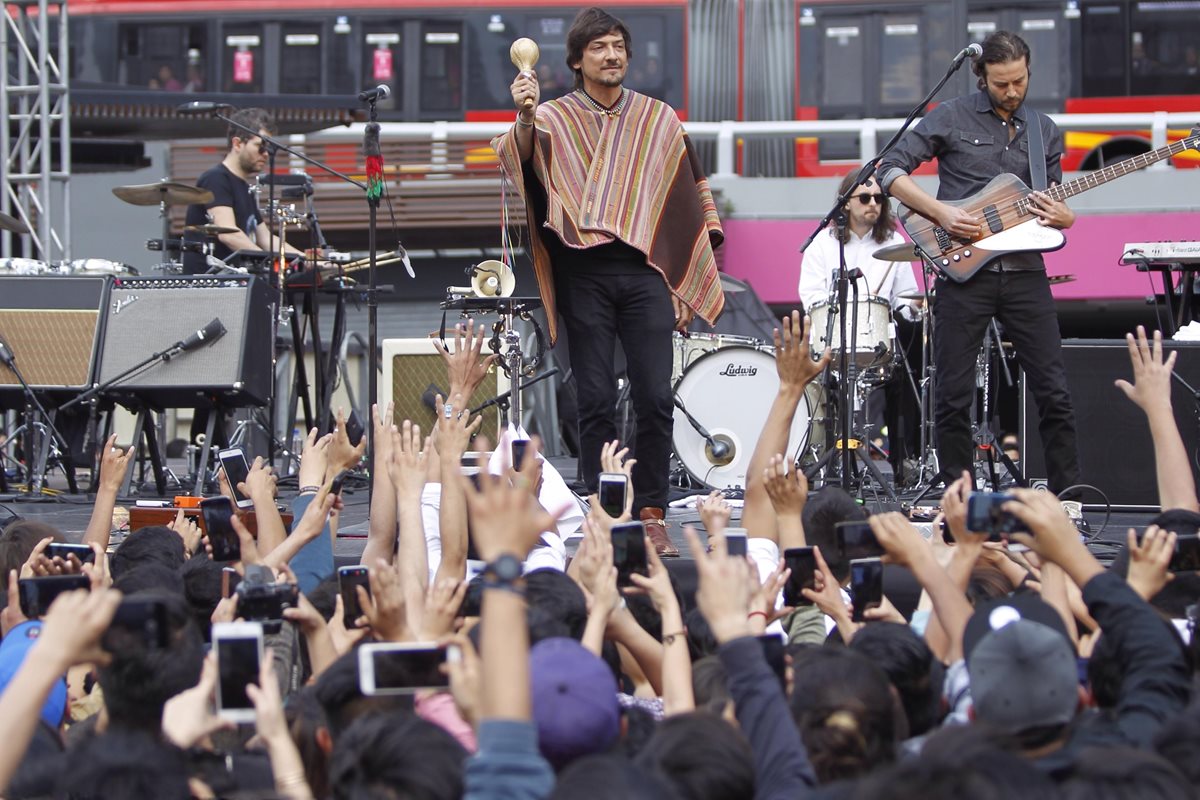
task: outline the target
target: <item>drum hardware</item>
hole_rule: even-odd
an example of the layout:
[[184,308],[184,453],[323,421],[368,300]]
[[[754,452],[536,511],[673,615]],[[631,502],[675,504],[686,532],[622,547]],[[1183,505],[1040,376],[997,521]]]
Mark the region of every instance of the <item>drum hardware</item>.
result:
[[6,231],[19,234],[26,234],[30,233],[29,227],[21,220],[4,212],[0,212],[0,230]]
[[[32,493],[40,495],[45,488],[47,470],[53,457],[64,470],[71,494],[79,493],[70,456],[70,447],[54,425],[51,417],[24,377],[17,364],[17,359],[6,341],[0,333],[0,363],[14,374],[21,386],[25,401],[25,422],[10,434],[9,441],[18,441],[24,433],[26,461],[26,485]],[[0,470],[5,468],[0,462]]]
[[[213,201],[214,197],[211,191],[187,184],[164,178],[160,181],[152,184],[120,186],[112,188],[113,195],[130,205],[145,206],[158,205],[161,224],[160,250],[163,244],[170,241],[170,220],[168,208],[173,205],[207,204]],[[165,268],[174,268],[180,263],[172,259],[161,266]]]
[[873,251],[872,257],[880,260],[889,261],[914,263],[922,260],[921,250],[914,242],[904,242]]
[[201,225],[188,225],[183,228],[184,232],[198,234],[207,237],[216,237],[222,235],[238,233],[239,229],[231,227],[215,225],[216,224],[203,224]]

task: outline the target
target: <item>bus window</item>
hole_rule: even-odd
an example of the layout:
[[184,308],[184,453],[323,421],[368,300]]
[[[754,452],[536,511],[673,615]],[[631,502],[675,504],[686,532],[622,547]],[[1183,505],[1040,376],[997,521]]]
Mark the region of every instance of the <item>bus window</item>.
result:
[[1181,2],[1137,2],[1132,5],[1130,17],[1130,94],[1191,94],[1200,92],[1200,3],[1193,0],[1181,0]]
[[283,40],[280,67],[280,92],[288,94],[321,94],[321,52],[322,36],[320,23],[285,23],[282,27]]
[[864,83],[863,68],[865,51],[860,17],[831,17],[820,20],[824,35],[822,39],[822,74],[820,100],[821,110],[830,109],[830,117],[837,116],[838,109],[845,110],[844,116],[861,116],[864,100]]
[[1066,94],[1067,76],[1063,57],[1065,32],[1063,28],[1061,10],[1046,8],[1037,10],[1018,10],[1017,14],[1019,22],[1016,31],[1027,43],[1031,52],[1031,65],[1035,72],[1030,78],[1027,99],[1041,108],[1060,107]]
[[353,67],[356,59],[352,55],[352,50],[356,45],[355,28],[360,22],[347,16],[339,16],[334,18],[331,30],[327,34],[322,46],[327,55],[327,62],[325,80],[325,91],[330,94],[353,95],[357,93],[359,83],[356,71]]
[[[118,33],[120,44],[118,74],[118,81],[130,87],[174,92],[183,91],[186,78],[187,52],[194,38],[203,40],[202,27],[183,24],[161,24],[129,23],[121,26]],[[199,29],[201,35],[195,38],[189,28]]]
[[881,50],[881,75],[879,100],[885,112],[892,110],[903,114],[925,96],[922,64],[924,51],[919,21],[917,15],[884,15]]
[[422,114],[435,113],[448,114],[454,118],[460,118],[464,109],[463,86],[463,49],[461,24],[450,22],[425,22],[422,26],[421,44],[420,107]]
[[362,65],[361,91],[383,84],[388,85],[392,92],[390,98],[378,100],[377,107],[382,110],[403,109],[403,61],[404,21],[398,20],[365,19],[361,23]]
[[540,96],[543,101],[560,97],[572,91],[574,86],[574,74],[566,63],[566,33],[574,17],[568,16],[535,16],[528,20],[525,35],[537,41],[540,51],[540,57],[536,68],[538,73]]
[[263,39],[263,25],[255,23],[225,24],[222,30],[222,90],[231,93],[261,93],[263,89],[263,76],[265,68],[262,43]]
[[1080,89],[1083,97],[1104,96],[1118,96],[1127,94],[1127,53],[1126,17],[1123,6],[1107,2],[1087,5],[1082,8],[1081,33],[1081,78]]
[[662,16],[656,15],[629,14],[627,23],[632,31],[637,31],[633,35],[633,52],[630,60],[626,82],[630,88],[661,100],[667,100],[671,76],[665,74],[663,59],[666,48],[665,23]]

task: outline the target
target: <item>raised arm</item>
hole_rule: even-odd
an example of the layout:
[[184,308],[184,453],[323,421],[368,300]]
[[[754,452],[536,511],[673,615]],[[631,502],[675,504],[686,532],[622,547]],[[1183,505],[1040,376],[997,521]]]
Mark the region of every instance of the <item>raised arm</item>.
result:
[[1149,425],[1155,456],[1156,472],[1160,505],[1163,510],[1176,509],[1200,511],[1190,460],[1176,424],[1171,401],[1171,377],[1177,354],[1172,351],[1164,361],[1161,331],[1154,331],[1152,345],[1148,340],[1143,326],[1138,326],[1136,337],[1132,334],[1126,334],[1134,381],[1116,380],[1115,385],[1145,413]]
[[82,540],[84,544],[97,543],[106,551],[109,543],[112,526],[112,517],[119,491],[136,451],[134,446],[123,451],[115,446],[117,437],[114,433],[105,443],[101,454],[100,475],[92,514]]
[[465,579],[468,548],[467,510],[461,484],[455,477],[460,473],[462,457],[469,445],[470,439],[481,425],[482,417],[476,416],[468,425],[467,400],[465,396],[460,393],[451,396],[445,405],[439,395],[434,406],[437,416],[437,457],[440,461],[442,481],[439,508],[439,534],[441,542],[441,558],[438,567],[435,583],[447,578]]
[[395,488],[390,478],[388,466],[391,460],[393,434],[396,430],[393,420],[393,405],[390,401],[382,415],[377,405],[372,405],[372,417],[374,428],[374,455],[371,469],[372,491],[368,531],[368,540],[364,548],[361,563],[370,564],[380,557],[391,563],[394,556],[397,532],[397,509]]

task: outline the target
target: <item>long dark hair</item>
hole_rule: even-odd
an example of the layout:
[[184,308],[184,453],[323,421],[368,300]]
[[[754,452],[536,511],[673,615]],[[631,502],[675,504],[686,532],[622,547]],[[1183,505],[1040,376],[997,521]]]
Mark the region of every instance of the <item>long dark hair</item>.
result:
[[[875,242],[881,244],[889,239],[897,227],[890,204],[886,196],[880,206],[880,214],[872,229],[871,235]],[[841,196],[846,192],[850,190],[858,174],[859,169],[855,169],[845,175],[837,191],[837,197]],[[882,188],[877,179],[871,178],[875,185],[882,193]],[[844,241],[848,241],[850,233],[847,226]],[[831,228],[831,231],[836,231],[836,228]]]
[[574,74],[574,89],[581,89],[583,85],[582,69],[575,66],[582,61],[584,48],[593,40],[614,31],[620,33],[624,40],[627,61],[632,59],[632,39],[628,29],[621,20],[598,7],[590,7],[580,11],[575,18],[567,34],[566,41],[567,50],[566,63]]
[[1028,68],[1030,66],[1031,54],[1028,44],[1017,34],[1001,30],[990,34],[981,44],[982,54],[973,61],[972,70],[978,78],[977,87],[985,90],[987,66],[991,64],[1003,64],[1024,59]]

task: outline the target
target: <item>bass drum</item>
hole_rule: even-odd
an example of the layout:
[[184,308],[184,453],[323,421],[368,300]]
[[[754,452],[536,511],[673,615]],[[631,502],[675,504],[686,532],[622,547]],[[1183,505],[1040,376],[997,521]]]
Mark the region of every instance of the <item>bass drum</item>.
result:
[[[695,430],[679,408],[675,409],[672,443],[677,458],[691,477],[701,484],[717,489],[734,487],[745,488],[750,459],[778,391],[779,383],[773,355],[770,349],[738,346],[710,352],[693,361],[675,387],[675,393],[692,417],[718,441],[725,442],[731,450],[720,459],[713,458],[708,444]],[[819,387],[811,383],[799,404],[792,424],[787,450],[789,459],[796,460],[808,445],[814,410],[818,408]]]
[[692,363],[704,355],[720,349],[736,346],[755,348],[762,347],[765,343],[758,339],[744,336],[727,334],[710,334],[693,332],[685,336],[678,332],[674,332],[673,339],[672,383],[677,383]]

